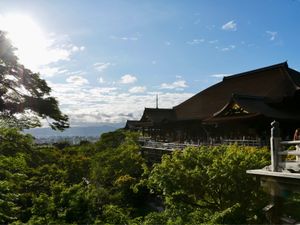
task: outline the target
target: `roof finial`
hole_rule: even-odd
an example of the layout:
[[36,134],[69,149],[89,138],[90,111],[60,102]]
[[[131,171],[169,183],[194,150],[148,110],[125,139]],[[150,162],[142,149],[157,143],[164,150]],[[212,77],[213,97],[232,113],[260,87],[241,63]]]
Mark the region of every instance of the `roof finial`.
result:
[[156,94],[156,109],[158,109],[158,94]]

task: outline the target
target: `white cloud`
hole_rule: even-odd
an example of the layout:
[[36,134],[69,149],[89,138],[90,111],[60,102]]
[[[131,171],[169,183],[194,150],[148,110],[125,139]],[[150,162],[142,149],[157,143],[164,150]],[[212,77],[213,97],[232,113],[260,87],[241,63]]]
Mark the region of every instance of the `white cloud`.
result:
[[144,93],[145,92],[147,88],[144,86],[136,86],[134,87],[133,87],[130,89],[129,90],[130,93]]
[[66,74],[71,75],[78,75],[79,76],[86,75],[86,72],[81,70],[76,70],[78,71],[70,71]]
[[97,62],[99,63],[95,63],[94,66],[97,71],[102,72],[110,66],[113,65],[111,63],[107,62],[103,63],[105,62]]
[[237,47],[234,45],[229,45],[229,46],[221,48],[220,50],[223,51],[229,51],[234,49]]
[[68,70],[66,69],[62,69],[64,70],[59,70],[58,73],[61,74],[68,73]]
[[220,78],[231,75],[229,74],[222,73],[220,74],[215,74],[209,75],[212,77]]
[[277,36],[278,32],[272,31],[266,31],[266,33],[269,37],[270,39],[268,40],[273,41],[274,41]]
[[123,36],[119,37],[121,36],[115,36],[113,35],[109,37],[112,39],[118,40],[129,41],[136,41],[140,39],[136,36]]
[[187,85],[185,80],[179,80],[177,81],[176,81],[172,83],[162,83],[160,86],[161,89],[169,89],[182,90],[187,87],[189,86]]
[[[147,92],[141,93],[138,95],[129,92],[123,93],[115,87],[103,87],[103,88],[87,86],[77,86],[72,83],[62,84],[57,84],[49,82],[49,84],[53,91],[53,96],[59,100],[60,106],[63,112],[70,116],[71,126],[83,124],[110,123],[115,123],[124,122],[128,119],[140,119],[141,116],[145,107],[155,107],[156,103],[156,93]],[[193,93],[178,92],[167,93],[159,92],[159,107],[166,108],[170,108],[182,102],[192,96]]]
[[83,46],[77,47],[79,46],[74,45],[73,44],[71,49],[73,52],[84,51],[85,49],[85,47]]
[[133,41],[137,41],[139,39],[136,37],[121,37],[121,39],[126,41],[129,40]]
[[124,84],[128,84],[135,83],[137,80],[138,79],[134,76],[130,74],[125,74],[127,75],[122,76],[120,82],[120,83]]
[[104,80],[103,77],[99,77],[98,80],[99,83],[102,84],[106,82]]
[[40,68],[39,73],[42,75],[40,76],[47,77],[52,77],[56,75],[64,74],[68,72],[68,70],[59,68],[60,67],[56,67],[44,66],[46,67],[41,67],[41,70]]
[[106,94],[113,93],[117,90],[119,89],[115,87],[103,87],[101,88],[92,88],[90,89],[90,93],[93,95],[102,94]]
[[222,29],[228,31],[236,31],[237,29],[237,23],[233,20],[228,22],[222,26]]
[[89,84],[88,80],[82,77],[83,76],[79,76],[73,75],[75,76],[71,76],[66,79],[67,82],[75,85],[80,86],[87,84]]
[[212,40],[208,42],[210,43],[208,44],[214,44],[218,43],[218,40]]
[[203,39],[193,39],[192,41],[188,41],[187,44],[192,45],[196,45],[204,42],[206,40],[202,38]]

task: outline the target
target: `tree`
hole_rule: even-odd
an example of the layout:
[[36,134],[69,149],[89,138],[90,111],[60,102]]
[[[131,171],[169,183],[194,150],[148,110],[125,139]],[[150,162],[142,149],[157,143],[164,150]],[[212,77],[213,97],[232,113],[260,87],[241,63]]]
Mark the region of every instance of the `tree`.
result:
[[164,155],[161,164],[156,164],[145,181],[149,188],[155,193],[160,194],[163,198],[166,209],[164,213],[168,219],[173,218],[173,222],[182,219],[190,224],[205,223],[259,223],[259,219],[263,219],[261,210],[266,203],[263,198],[264,194],[260,190],[260,186],[259,182],[253,180],[252,177],[246,174],[246,169],[261,168],[268,164],[269,154],[267,149],[260,149],[252,147],[242,147],[234,145],[232,146],[225,146],[211,147],[203,146],[199,148],[188,148],[183,151],[177,151],[170,155]]
[[68,116],[63,114],[59,109],[57,100],[50,96],[51,89],[47,84],[45,80],[40,78],[39,73],[34,73],[19,63],[17,57],[14,53],[15,49],[6,36],[6,32],[0,31],[0,125],[5,126],[12,126],[20,128],[26,128],[35,127],[40,125],[39,118],[47,119],[51,129],[62,130],[69,127],[68,120]]
[[142,157],[139,153],[139,146],[136,141],[137,137],[137,134],[123,131],[121,129],[116,131],[107,133],[102,135],[99,141],[95,144],[98,151],[93,157],[91,168],[91,182],[98,188],[104,187],[110,191],[110,196],[115,200],[114,203],[127,207],[137,204],[141,199],[140,193],[134,193],[132,188],[139,180],[143,171],[144,161]]

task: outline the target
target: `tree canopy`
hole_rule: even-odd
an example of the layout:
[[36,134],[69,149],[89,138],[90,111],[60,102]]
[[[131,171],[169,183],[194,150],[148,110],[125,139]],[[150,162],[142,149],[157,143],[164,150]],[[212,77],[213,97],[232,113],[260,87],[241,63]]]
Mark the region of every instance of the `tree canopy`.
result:
[[[259,180],[253,180],[252,176],[246,174],[247,169],[260,168],[268,164],[270,155],[266,148],[242,147],[236,145],[228,146],[204,146],[197,148],[187,148],[181,151],[176,151],[169,155],[164,155],[161,162],[148,167],[140,152],[136,134],[120,130],[102,135],[97,143],[85,143],[75,146],[64,146],[35,145],[31,136],[22,134],[18,129],[0,128],[0,224],[108,224],[140,225],[173,224],[266,224],[266,218],[262,210],[269,202],[268,195],[262,191]],[[300,193],[286,193],[283,213],[299,221],[300,199]]]
[[257,168],[261,168],[268,164],[269,156],[269,151],[265,148],[261,149],[252,147],[234,146],[220,146],[214,147],[206,146],[202,146],[198,148],[187,148],[183,151],[177,151],[170,155],[164,155],[161,163],[155,165],[146,177],[145,182],[152,191],[162,196],[166,208],[163,214],[157,215],[153,214],[149,215],[149,221],[154,221],[154,224],[161,220],[168,221],[173,224],[180,224],[184,223],[193,224],[205,223],[218,224],[222,223],[231,224],[260,223],[263,217],[261,209],[267,204],[263,196],[267,196],[260,191],[260,186],[259,182],[253,180],[252,177],[246,174],[246,169]]
[[[68,146],[62,149],[52,146],[38,146],[34,144],[31,136],[23,134],[16,129],[0,128],[0,207],[0,224],[128,224],[132,218],[140,216],[143,208],[143,204],[146,199],[144,194],[140,192],[134,192],[132,186],[139,182],[143,169],[144,162],[139,152],[139,148],[135,136],[130,133],[118,131],[104,135],[97,144],[87,143],[76,146]],[[117,140],[112,147],[110,140]]]
[[47,119],[49,124],[52,129],[62,130],[69,127],[68,116],[63,114],[58,107],[58,102],[55,98],[50,96],[51,89],[47,84],[45,80],[40,78],[39,73],[34,73],[20,64],[17,57],[14,52],[16,50],[7,37],[6,33],[0,30],[0,119],[1,125],[12,126],[22,128],[27,128],[40,126],[39,118]]

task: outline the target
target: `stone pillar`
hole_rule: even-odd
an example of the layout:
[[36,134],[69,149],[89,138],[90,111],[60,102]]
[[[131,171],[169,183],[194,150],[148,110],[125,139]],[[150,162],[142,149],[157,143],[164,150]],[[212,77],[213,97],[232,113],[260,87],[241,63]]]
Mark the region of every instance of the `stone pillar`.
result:
[[278,153],[281,149],[281,143],[280,145],[281,140],[280,133],[279,124],[277,121],[273,121],[271,124],[272,128],[271,129],[270,148],[271,146],[271,171],[276,172],[280,171],[279,170],[279,163],[281,160],[279,155],[278,154]]

